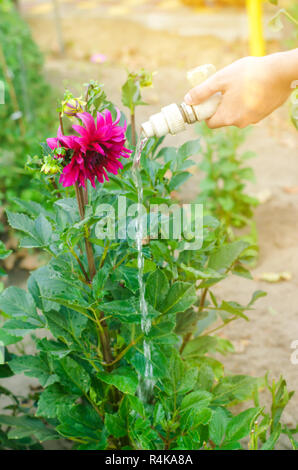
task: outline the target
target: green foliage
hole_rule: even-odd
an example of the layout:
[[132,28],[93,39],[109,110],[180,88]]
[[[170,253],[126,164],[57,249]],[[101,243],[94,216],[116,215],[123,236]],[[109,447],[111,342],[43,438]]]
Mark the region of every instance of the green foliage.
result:
[[244,131],[231,127],[225,130],[211,131],[204,122],[197,127],[199,135],[203,136],[203,144],[202,152],[203,158],[198,167],[206,174],[200,185],[201,191],[199,195],[199,201],[204,203],[206,209],[218,218],[225,223],[229,236],[233,238],[233,227],[237,228],[241,228],[250,223],[253,215],[253,208],[258,204],[257,200],[249,196],[245,191],[247,181],[254,181],[254,174],[252,168],[245,165],[245,161],[255,156],[253,152],[249,152],[239,153],[239,147],[244,141],[246,133]]
[[[269,23],[269,27],[275,32],[281,31],[284,27],[284,19],[289,25],[293,26],[290,29],[290,37],[287,37],[285,41],[285,46],[290,49],[297,47],[298,35],[298,3],[294,1],[286,6],[288,8],[279,8],[270,20]],[[298,129],[298,95],[297,84],[294,83],[294,90],[291,95],[290,100],[290,114],[291,120],[294,126]],[[278,0],[269,0],[272,4],[278,7]]]
[[131,114],[134,114],[136,106],[147,104],[142,101],[141,94],[141,89],[145,87],[152,86],[152,74],[142,69],[139,73],[128,73],[128,77],[122,88],[122,101],[123,105],[129,109]]
[[28,173],[23,167],[28,153],[35,154],[38,150],[40,141],[45,139],[46,133],[50,131],[54,123],[54,115],[56,104],[49,86],[45,82],[42,72],[43,60],[39,51],[30,34],[29,28],[8,0],[0,3],[0,81],[4,83],[5,91],[5,104],[0,106],[0,121],[6,124],[1,126],[0,133],[1,148],[0,153],[0,200],[5,201],[10,201],[17,195],[26,199],[39,198],[38,191],[27,187],[30,180]]
[[[21,246],[42,248],[49,256],[49,263],[30,274],[26,290],[10,287],[0,295],[0,308],[7,319],[0,333],[4,345],[20,343],[27,334],[45,328],[52,336],[35,336],[36,353],[32,355],[7,354],[5,365],[0,366],[0,374],[23,373],[40,381],[41,389],[25,416],[0,416],[4,448],[28,447],[57,437],[73,441],[75,449],[163,449],[167,450],[216,449],[244,449],[243,438],[249,437],[258,417],[263,416],[261,444],[270,447],[276,442],[281,414],[289,398],[283,382],[272,386],[272,416],[268,419],[256,397],[259,389],[264,386],[264,380],[241,375],[226,376],[218,355],[233,351],[233,346],[228,340],[213,334],[213,328],[219,329],[235,319],[246,321],[255,301],[265,293],[256,292],[245,305],[216,298],[212,288],[230,275],[242,275],[250,244],[241,240],[230,242],[222,225],[213,216],[205,216],[203,223],[203,239],[200,249],[194,249],[195,236],[176,239],[171,228],[167,237],[163,237],[165,216],[155,217],[158,237],[143,241],[145,297],[152,326],[147,334],[142,330],[140,301],[142,294],[139,284],[138,253],[135,241],[128,236],[119,237],[118,230],[122,218],[115,218],[115,238],[96,238],[96,226],[104,217],[97,211],[100,203],[109,203],[116,211],[119,195],[126,196],[128,209],[139,199],[132,174],[132,161],[127,160],[121,174],[95,189],[90,187],[84,216],[80,217],[73,194],[62,188],[55,190],[44,206],[19,202],[22,213],[7,213],[10,224],[23,235]],[[144,189],[145,220],[151,221],[150,205],[158,203],[171,206],[171,195],[189,175],[188,168],[193,164],[190,159],[200,148],[198,140],[188,142],[179,148],[162,147],[163,140],[151,138],[142,151],[140,173]],[[144,398],[139,387],[148,370],[149,360],[154,386],[146,388],[148,395]],[[255,406],[235,415],[229,410],[229,406],[255,399]],[[96,270],[93,277],[85,247],[87,243],[91,244]],[[127,216],[127,225],[137,226],[136,213]],[[294,442],[294,430],[287,430],[290,439]],[[167,221],[173,221],[171,212]],[[148,360],[147,348],[152,354]]]

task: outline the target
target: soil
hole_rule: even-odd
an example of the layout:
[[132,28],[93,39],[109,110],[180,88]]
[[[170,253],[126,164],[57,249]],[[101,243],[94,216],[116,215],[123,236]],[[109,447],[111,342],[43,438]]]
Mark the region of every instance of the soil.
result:
[[[255,151],[258,157],[250,161],[256,175],[256,184],[249,184],[248,191],[252,194],[260,196],[266,194],[265,201],[255,210],[255,220],[258,232],[260,252],[258,261],[252,272],[254,280],[250,281],[236,276],[231,277],[220,284],[215,290],[219,298],[247,303],[252,293],[258,289],[267,291],[268,295],[257,302],[255,309],[250,315],[250,322],[239,320],[225,327],[221,334],[232,341],[236,352],[223,358],[226,370],[234,374],[250,374],[261,377],[270,370],[270,378],[277,378],[282,374],[287,381],[289,390],[297,390],[282,418],[285,423],[293,427],[298,421],[298,364],[291,363],[291,343],[298,339],[298,170],[297,133],[289,121],[287,103],[282,108],[254,127],[245,142],[244,148]],[[90,79],[96,79],[105,84],[105,90],[117,104],[121,105],[120,90],[126,75],[125,67],[136,69],[142,67],[157,71],[153,88],[144,91],[144,97],[148,105],[138,109],[137,119],[139,124],[166,104],[181,101],[187,89],[185,71],[198,64],[213,63],[219,68],[248,53],[247,35],[242,32],[237,39],[232,41],[226,26],[226,11],[216,11],[217,30],[211,28],[208,36],[199,32],[193,36],[182,35],[177,24],[179,13],[190,16],[197,15],[198,20],[208,22],[206,11],[190,11],[185,6],[154,11],[158,24],[152,27],[150,17],[132,10],[138,2],[120,2],[130,7],[131,14],[119,10],[116,15],[100,9],[96,15],[92,9],[69,9],[69,4],[77,7],[76,2],[63,2],[62,17],[63,34],[66,44],[66,54],[64,58],[59,57],[55,32],[49,11],[34,10],[36,2],[24,1],[22,6],[35,38],[46,55],[45,73],[48,79],[61,92],[66,86],[73,90],[79,89],[79,85]],[[193,177],[182,189],[182,197],[191,201],[198,192],[198,184],[202,176],[195,167]],[[291,280],[275,283],[256,280],[264,272],[276,272],[286,271],[291,274]],[[196,137],[194,129],[190,127],[188,131],[174,137],[167,137],[165,145],[180,145],[187,139]],[[32,379],[18,377],[6,381],[18,393],[25,393]],[[92,64],[89,57],[94,53],[104,53],[108,60],[103,64]],[[267,52],[274,52],[282,47],[275,37],[267,41]],[[9,282],[23,284],[26,274],[15,273],[9,277]],[[286,449],[289,445],[283,440],[280,449]],[[240,10],[235,17],[242,18],[244,13]],[[268,404],[268,395],[263,395],[264,403]],[[162,24],[173,25],[165,30]],[[84,2],[91,5],[99,2]],[[198,154],[196,161],[201,161]]]

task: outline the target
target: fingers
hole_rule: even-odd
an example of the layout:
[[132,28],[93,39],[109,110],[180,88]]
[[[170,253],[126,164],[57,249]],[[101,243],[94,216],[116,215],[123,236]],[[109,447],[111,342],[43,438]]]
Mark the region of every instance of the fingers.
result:
[[219,91],[223,91],[222,86],[218,78],[218,74],[215,74],[201,84],[193,88],[186,94],[184,98],[184,102],[189,105],[194,105],[199,104],[207,99],[214,94]]

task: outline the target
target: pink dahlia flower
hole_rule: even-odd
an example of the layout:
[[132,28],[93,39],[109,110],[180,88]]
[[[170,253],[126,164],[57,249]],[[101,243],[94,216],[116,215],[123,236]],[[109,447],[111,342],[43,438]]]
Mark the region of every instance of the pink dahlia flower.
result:
[[[64,168],[60,178],[60,182],[65,187],[71,186],[78,182],[80,186],[85,187],[86,180],[89,179],[94,188],[96,177],[100,183],[104,183],[104,179],[109,180],[107,172],[109,172],[116,175],[123,166],[119,159],[122,157],[128,158],[132,151],[125,147],[125,139],[126,124],[123,126],[119,125],[120,117],[120,113],[117,109],[117,119],[113,122],[111,114],[109,110],[105,110],[102,114],[98,112],[96,121],[88,112],[78,113],[77,117],[82,121],[83,125],[72,125],[73,128],[80,136],[75,135],[65,136],[61,134],[61,127],[58,131],[57,138],[50,138],[46,140],[51,149],[56,149],[62,147],[66,150],[66,155],[63,158],[67,164]],[[70,150],[71,154],[67,151]]]

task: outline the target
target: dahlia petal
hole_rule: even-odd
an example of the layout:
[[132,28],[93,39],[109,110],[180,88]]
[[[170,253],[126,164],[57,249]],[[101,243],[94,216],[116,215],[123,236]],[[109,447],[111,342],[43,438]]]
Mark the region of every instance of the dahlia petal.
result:
[[113,122],[111,113],[107,108],[104,112],[105,119],[106,125],[111,126],[113,125]]
[[61,139],[59,138],[63,137],[63,132],[62,134],[61,126],[59,126],[57,134],[58,139]]
[[96,130],[94,119],[91,114],[87,113],[88,112],[84,112],[82,113],[78,113],[77,116],[81,119],[84,124],[86,129],[89,134],[90,135],[95,134]]
[[99,130],[103,125],[104,127],[105,120],[104,122],[104,118],[101,113],[97,112],[97,130]]
[[119,122],[121,117],[121,113],[119,109],[117,107],[115,108],[116,110],[116,118],[114,122],[114,125],[117,125]]
[[59,145],[59,141],[58,138],[49,138],[47,139],[46,140],[46,141],[48,145],[52,150],[56,149]]
[[62,136],[58,138],[63,147],[70,149],[75,149],[76,147],[76,141],[74,140],[74,136]]
[[101,146],[97,143],[93,143],[92,146],[97,152],[103,155],[105,155],[105,152]]
[[89,134],[87,130],[82,126],[78,125],[74,125],[71,127],[83,137],[81,138],[89,139]]
[[104,169],[103,167],[102,171],[104,176],[107,182],[108,180],[109,182],[109,178],[105,170]]

